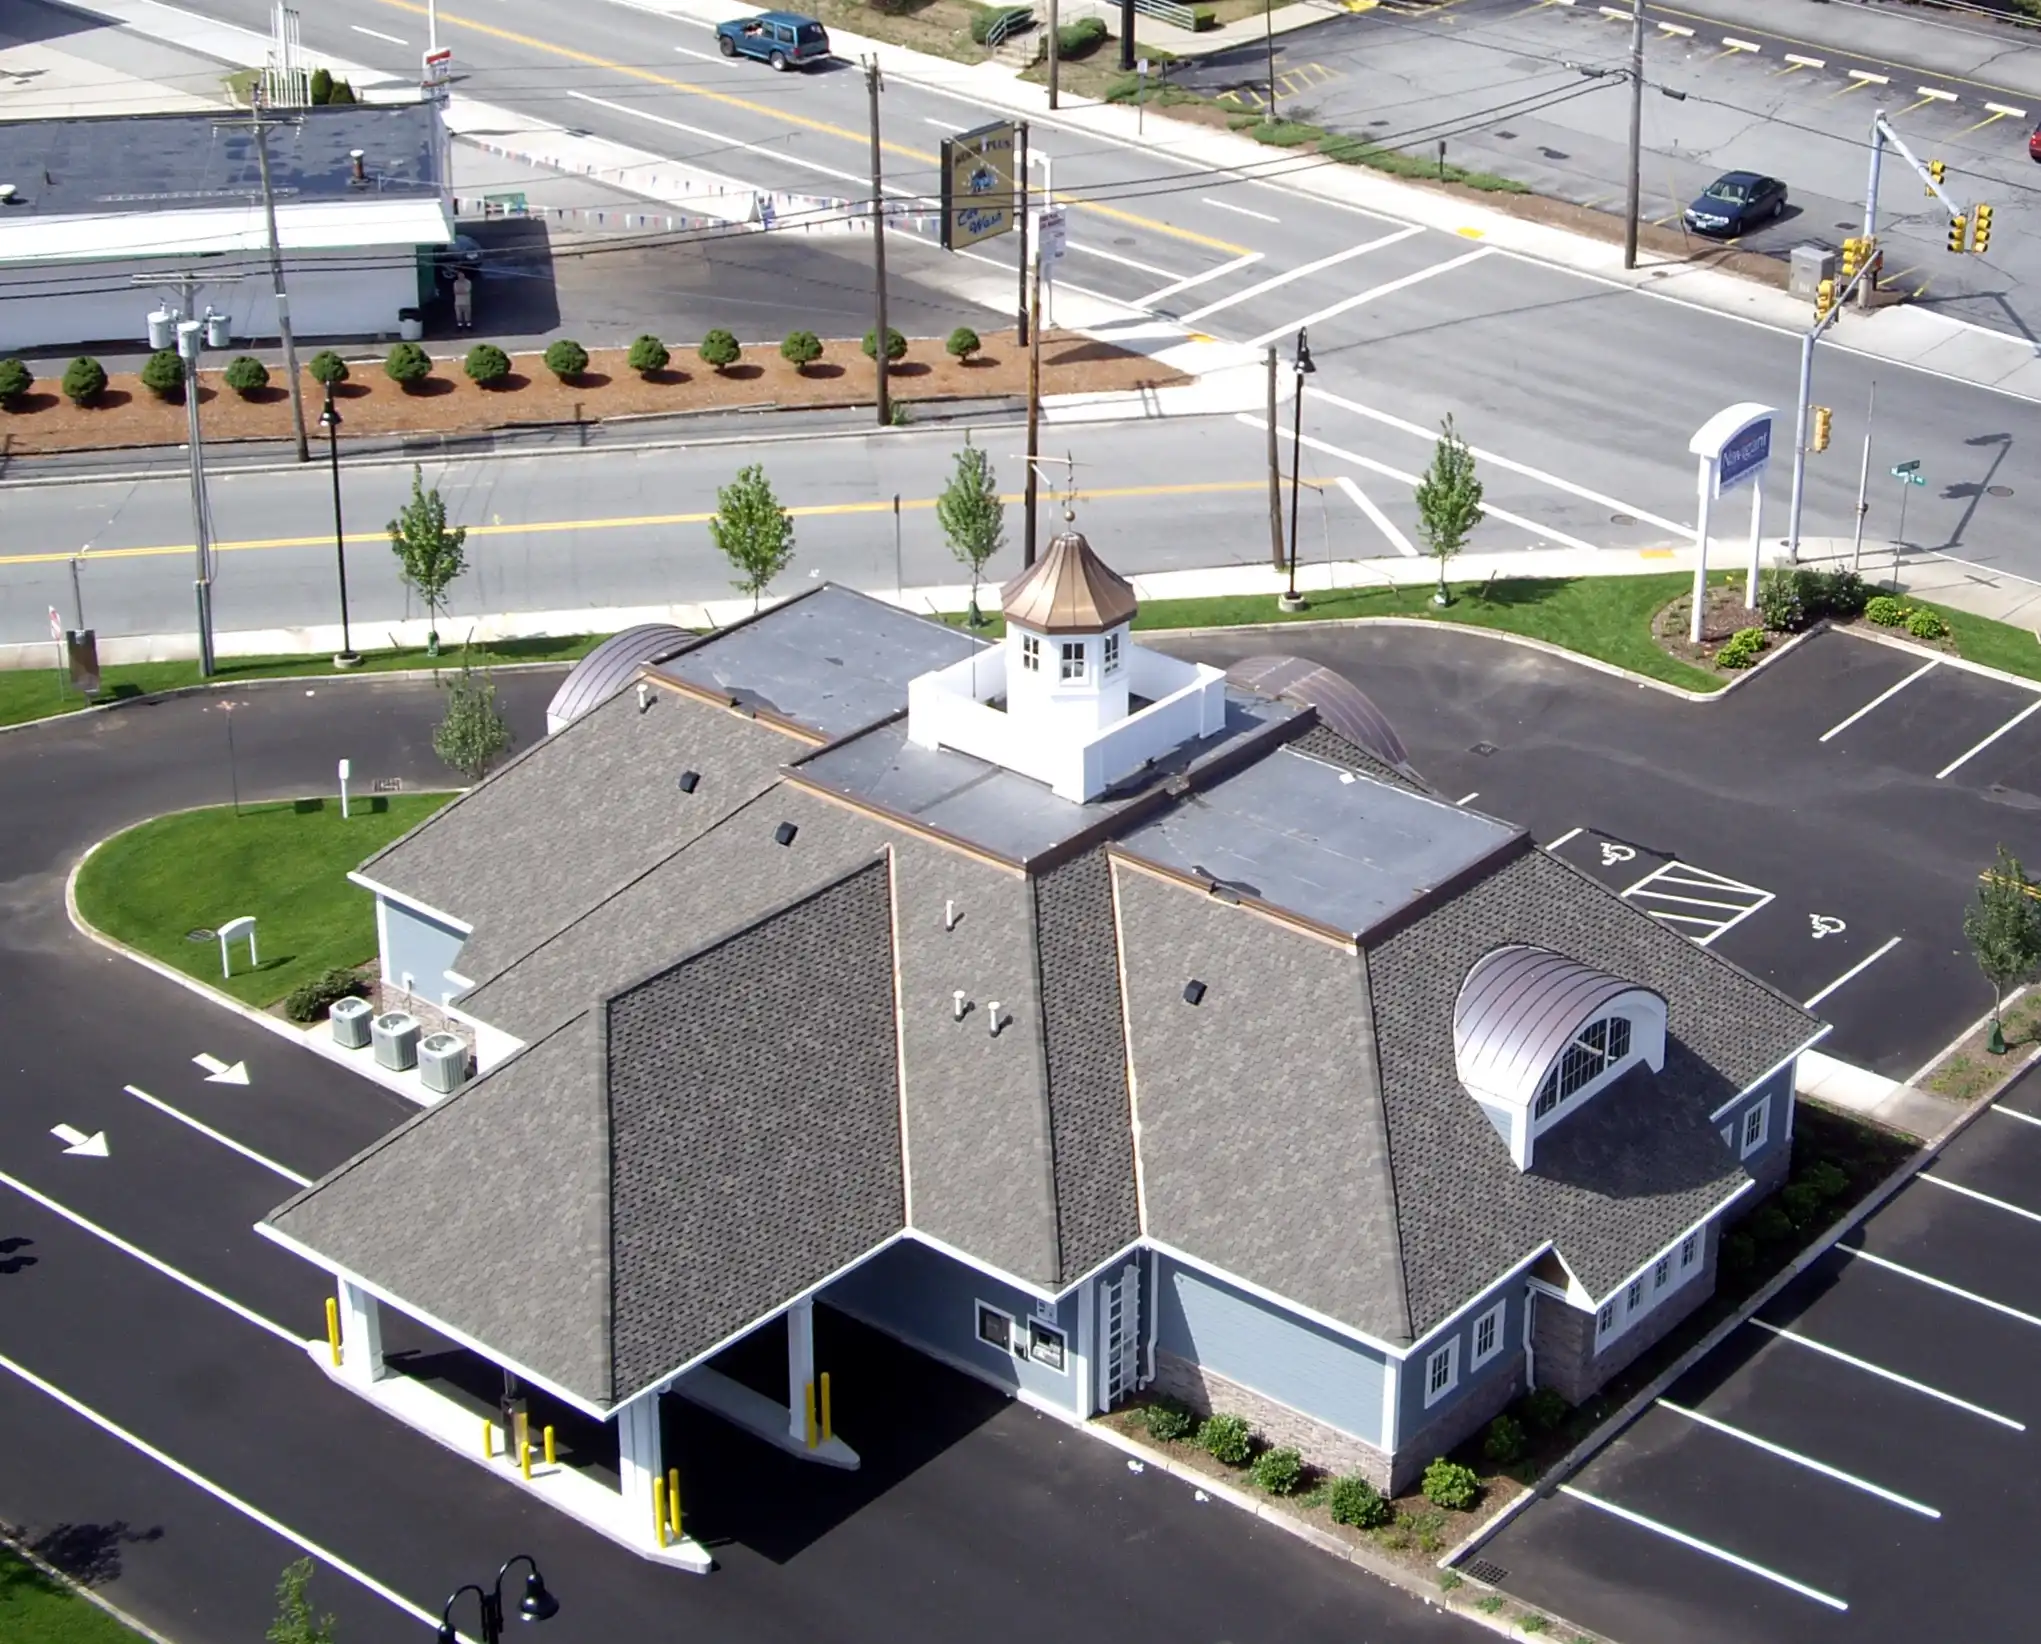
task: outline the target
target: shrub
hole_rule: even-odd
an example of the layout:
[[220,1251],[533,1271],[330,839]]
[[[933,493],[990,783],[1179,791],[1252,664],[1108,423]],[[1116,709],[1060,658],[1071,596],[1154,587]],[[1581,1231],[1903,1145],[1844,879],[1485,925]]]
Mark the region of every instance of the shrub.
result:
[[1024,7],[981,7],[972,18],[969,29],[970,36],[974,43],[983,46],[1002,19],[1007,20],[1009,29],[1016,23],[1034,18],[1032,8]]
[[1297,1491],[1304,1477],[1304,1466],[1300,1453],[1294,1448],[1285,1446],[1266,1450],[1255,1458],[1250,1469],[1251,1480],[1258,1488],[1272,1495],[1287,1496]]
[[354,971],[335,968],[298,986],[287,995],[283,1009],[290,1020],[303,1024],[316,1022],[327,1014],[333,1004],[343,998],[363,995],[366,986]]
[[1715,660],[1718,666],[1727,669],[1741,669],[1751,666],[1769,644],[1763,628],[1752,627],[1738,630],[1717,651]]
[[67,367],[61,385],[63,395],[81,408],[97,399],[107,386],[107,375],[102,365],[91,356],[76,357]]
[[1869,599],[1865,604],[1863,615],[1872,623],[1883,626],[1899,626],[1905,619],[1908,612],[1900,600],[1888,595],[1879,595]]
[[1189,1410],[1172,1400],[1158,1400],[1147,1405],[1142,1412],[1142,1419],[1149,1436],[1161,1442],[1181,1441],[1190,1437],[1198,1426],[1196,1420]]
[[355,104],[358,100],[350,82],[342,78],[337,78],[333,81],[329,102],[334,105],[342,105]]
[[1549,1618],[1540,1613],[1530,1612],[1522,1615],[1517,1623],[1519,1630],[1528,1635],[1535,1635],[1546,1631],[1551,1624]]
[[176,349],[164,349],[152,353],[144,363],[139,374],[142,385],[160,399],[169,400],[181,399],[185,383],[184,364]]
[[1253,1441],[1250,1426],[1243,1417],[1229,1414],[1214,1414],[1203,1421],[1196,1434],[1196,1443],[1224,1465],[1236,1467],[1246,1464],[1253,1453]]
[[1078,59],[1087,56],[1107,39],[1108,29],[1104,19],[1094,16],[1086,16],[1057,29],[1057,45],[1059,58]]
[[976,332],[967,327],[958,327],[949,336],[945,344],[946,353],[967,364],[982,348],[981,340]]
[[32,374],[20,359],[0,359],[0,405],[12,405],[28,393],[33,385],[34,379]]
[[348,380],[350,374],[347,362],[331,350],[323,350],[312,357],[306,369],[314,381],[322,385],[336,385]]
[[1947,625],[1935,612],[1925,609],[1915,609],[1908,614],[1905,624],[1908,633],[1916,638],[1926,640],[1945,638],[1948,631]]
[[1755,1263],[1757,1254],[1756,1244],[1748,1233],[1736,1232],[1724,1236],[1721,1243],[1720,1260],[1723,1271],[1731,1273],[1747,1272]]
[[222,379],[226,386],[245,398],[267,387],[270,380],[270,373],[260,360],[248,355],[241,355],[231,360],[222,372]]
[[1506,1413],[1498,1416],[1489,1424],[1483,1443],[1483,1454],[1486,1459],[1499,1466],[1505,1466],[1519,1459],[1525,1449],[1525,1434],[1521,1425]]
[[1821,1160],[1808,1167],[1799,1178],[1825,1201],[1838,1198],[1849,1189],[1850,1175],[1830,1160]]
[[1803,572],[1802,596],[1812,616],[1851,618],[1862,613],[1870,597],[1870,590],[1857,571],[1847,568]]
[[1802,579],[1807,573],[1794,571],[1784,567],[1773,567],[1763,572],[1758,589],[1758,609],[1764,628],[1777,633],[1797,632],[1805,626],[1815,613],[1811,612],[1804,597]]
[[1246,128],[1249,135],[1265,145],[1287,148],[1297,147],[1323,135],[1320,128],[1295,122],[1279,120],[1262,120]]
[[1811,1185],[1803,1182],[1790,1184],[1781,1190],[1779,1198],[1781,1208],[1796,1228],[1804,1230],[1812,1225],[1819,1215],[1823,1202],[1821,1194]]
[[1523,1425],[1533,1432],[1548,1433],[1557,1429],[1565,1420],[1572,1407],[1554,1388],[1538,1387],[1527,1392],[1519,1403],[1519,1415]]
[[[907,352],[907,341],[900,332],[889,326],[887,330],[887,360],[891,362],[900,360]],[[867,358],[877,359],[876,332],[867,332],[862,340],[861,347]]]
[[741,353],[741,347],[734,335],[725,329],[717,328],[708,332],[698,347],[698,353],[703,362],[719,373],[739,360]]
[[819,359],[823,351],[821,342],[812,331],[797,330],[787,335],[780,346],[781,357],[803,373],[807,366]]
[[1437,1577],[1437,1584],[1442,1591],[1449,1592],[1455,1591],[1464,1584],[1464,1578],[1456,1571],[1448,1569],[1440,1572]]
[[384,367],[387,377],[406,389],[430,376],[433,362],[427,351],[416,342],[404,341],[394,345],[386,358]]
[[511,373],[511,362],[506,352],[494,344],[479,343],[470,348],[463,360],[463,372],[480,387],[492,387],[504,381]]
[[310,78],[309,93],[311,103],[316,106],[324,106],[331,102],[334,78],[330,70],[322,66],[314,70]]
[[1749,1237],[1760,1247],[1779,1243],[1791,1236],[1793,1229],[1791,1221],[1783,1209],[1776,1205],[1767,1204],[1752,1214],[1749,1224]]
[[588,368],[589,357],[585,348],[576,341],[562,338],[551,343],[544,352],[543,363],[560,380],[578,376]]
[[1193,32],[1207,32],[1217,27],[1216,11],[1211,5],[1193,5]]
[[1471,1510],[1479,1501],[1482,1491],[1479,1479],[1472,1469],[1441,1457],[1434,1460],[1426,1469],[1421,1483],[1422,1495],[1435,1506],[1454,1511]]
[[649,334],[641,334],[631,343],[627,356],[628,367],[644,375],[666,369],[671,355],[659,337]]
[[1347,1475],[1336,1480],[1331,1487],[1329,1498],[1329,1510],[1335,1522],[1362,1529],[1374,1529],[1387,1525],[1393,1516],[1390,1504],[1366,1479],[1358,1475]]
[[1429,1555],[1437,1554],[1444,1543],[1445,1515],[1437,1510],[1411,1515],[1398,1515],[1397,1523],[1414,1537],[1421,1551]]

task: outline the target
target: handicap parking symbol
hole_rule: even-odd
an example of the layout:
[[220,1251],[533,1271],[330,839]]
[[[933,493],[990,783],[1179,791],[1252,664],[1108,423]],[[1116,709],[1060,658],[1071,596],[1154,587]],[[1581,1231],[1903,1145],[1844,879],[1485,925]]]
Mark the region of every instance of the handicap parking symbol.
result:
[[1809,914],[1812,939],[1819,941],[1830,935],[1841,934],[1847,930],[1846,922],[1840,918],[1818,914]]

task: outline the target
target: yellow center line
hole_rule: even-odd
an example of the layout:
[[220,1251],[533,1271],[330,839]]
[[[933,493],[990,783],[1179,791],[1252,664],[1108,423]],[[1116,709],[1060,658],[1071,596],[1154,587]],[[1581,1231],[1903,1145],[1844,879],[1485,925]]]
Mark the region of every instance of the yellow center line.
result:
[[[465,528],[472,538],[699,525],[714,517],[714,511],[690,512],[583,519],[477,524]],[[1086,502],[1261,491],[1267,487],[1266,478],[1249,480],[1149,485],[1084,489],[1078,495]],[[214,542],[215,553],[330,547],[334,538],[329,534],[243,539]],[[785,511],[796,519],[891,513],[894,503],[888,498],[880,500],[794,506]],[[84,556],[93,561],[172,556],[193,553],[189,542],[93,550]],[[70,552],[40,552],[0,556],[0,567],[60,563],[76,557]],[[902,499],[901,510],[931,510],[937,505],[937,497]],[[1024,492],[1002,494],[1002,502],[1015,505],[1024,501]],[[1302,480],[1302,484],[1329,485],[1332,479]]]
[[[478,34],[729,107],[764,116],[777,123],[798,126],[867,147],[869,134],[690,83],[646,68],[617,62],[440,9],[436,15],[439,25],[463,27]],[[1249,248],[1094,201],[1076,201],[1077,208],[1229,255],[1246,255]],[[884,141],[881,146],[887,152],[934,167],[940,165],[939,156],[908,146]],[[426,17],[428,8],[411,0],[379,0],[382,4],[418,17]]]

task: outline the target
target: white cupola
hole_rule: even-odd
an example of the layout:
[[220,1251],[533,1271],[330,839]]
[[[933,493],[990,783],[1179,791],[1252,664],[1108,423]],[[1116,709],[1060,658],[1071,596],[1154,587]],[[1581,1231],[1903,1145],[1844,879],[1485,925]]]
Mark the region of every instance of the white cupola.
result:
[[1005,641],[1007,712],[1037,720],[1046,727],[1086,737],[1126,718],[1129,708],[1129,629],[1138,605],[1130,583],[1101,562],[1081,533],[1067,529],[1054,538],[1036,564],[1001,589],[1001,603],[1007,626]]

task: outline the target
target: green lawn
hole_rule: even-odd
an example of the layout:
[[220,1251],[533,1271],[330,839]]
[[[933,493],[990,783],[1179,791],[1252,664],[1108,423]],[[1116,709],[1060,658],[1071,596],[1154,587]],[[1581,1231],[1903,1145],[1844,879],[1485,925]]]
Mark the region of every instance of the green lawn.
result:
[[1934,611],[1946,621],[1959,654],[1966,660],[2028,678],[2041,679],[2041,640],[2033,630],[1992,620],[1925,601],[1907,601]]
[[[377,952],[372,897],[346,880],[345,873],[445,803],[447,794],[359,797],[343,822],[337,798],[213,808],[159,817],[118,835],[91,856],[76,885],[80,912],[95,928],[252,1005],[266,1006],[330,967],[359,965]],[[236,944],[236,974],[222,982],[217,941],[190,941],[187,934],[244,915],[256,916],[261,965],[245,971],[245,947]]]
[[139,1636],[64,1586],[0,1546],[0,1638],[11,1644],[139,1644]]
[[[464,659],[476,666],[578,660],[605,636],[586,635],[503,641],[467,648],[449,647],[433,659],[421,648],[363,652],[362,672],[370,672],[439,667],[458,669]],[[88,705],[55,669],[0,670],[0,727],[72,712]],[[103,669],[101,703],[201,684],[195,661],[114,666]],[[221,660],[214,679],[226,682],[335,673],[329,656],[315,655]]]

